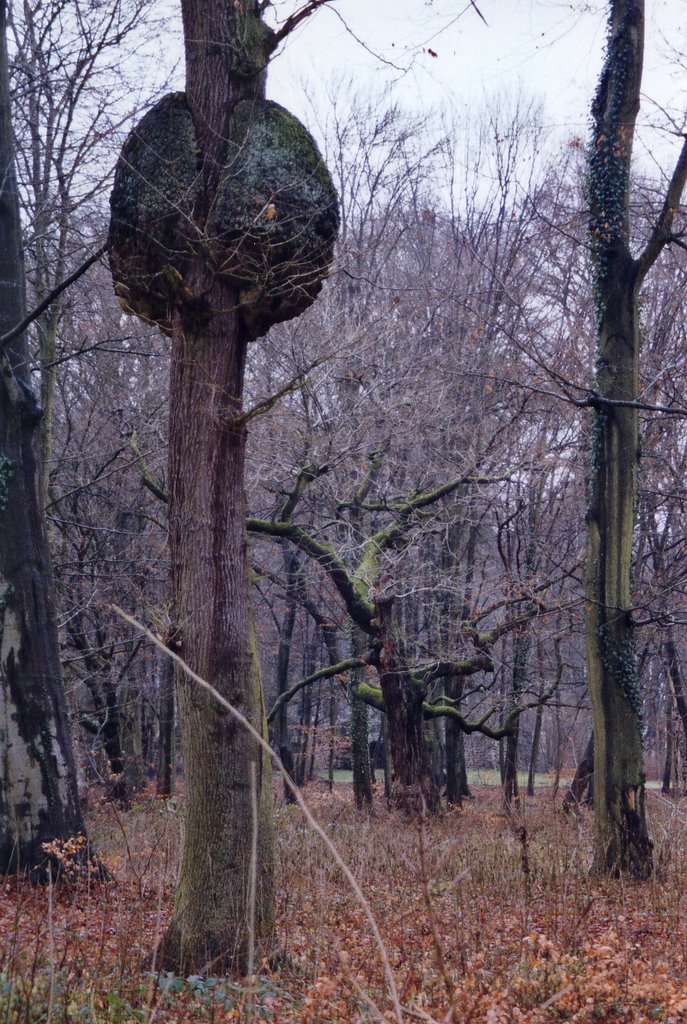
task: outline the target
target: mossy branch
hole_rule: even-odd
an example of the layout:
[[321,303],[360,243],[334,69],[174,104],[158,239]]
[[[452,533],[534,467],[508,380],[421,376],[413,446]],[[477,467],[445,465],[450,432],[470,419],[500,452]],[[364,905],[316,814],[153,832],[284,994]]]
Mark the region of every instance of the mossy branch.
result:
[[[548,702],[556,689],[552,688],[535,701],[514,707],[509,712],[501,727],[491,728],[487,724],[498,709],[494,707],[489,708],[476,721],[470,721],[455,707],[449,704],[432,704],[426,701],[422,705],[424,718],[451,718],[465,734],[469,735],[477,732],[491,739],[498,740],[512,734],[516,723],[521,714]],[[383,693],[380,686],[362,682],[356,686],[356,695],[367,704],[381,712],[385,711]]]
[[246,520],[246,527],[249,533],[289,540],[297,547],[318,562],[326,572],[342,598],[350,617],[369,635],[372,631],[372,621],[375,613],[374,606],[361,591],[360,585],[351,578],[343,562],[331,545],[318,541],[300,526],[289,522],[263,520],[248,516]]
[[454,676],[468,676],[481,671],[489,673],[494,671],[493,659],[487,652],[481,652],[471,658],[459,661],[440,661],[423,669],[416,670],[416,674],[425,684],[429,684],[439,679]]
[[375,479],[382,467],[385,455],[388,450],[391,442],[387,439],[374,450],[370,456],[370,463],[352,502],[342,504],[338,505],[340,509],[347,507],[361,508],[373,484]]
[[135,457],[142,475],[142,484],[157,498],[164,503],[168,503],[168,497],[167,493],[156,481],[144,457],[138,444],[138,432],[134,430],[129,439],[130,446]]
[[342,661],[319,670],[304,678],[278,697],[267,716],[268,724],[272,722],[282,706],[286,704],[304,688],[316,682],[342,674],[354,668],[364,667],[368,662],[366,658],[360,657],[354,657]]
[[303,494],[307,488],[313,481],[326,474],[330,468],[328,464],[324,463],[320,465],[313,464],[302,468],[299,473],[294,486],[287,496],[279,514],[279,519],[283,522],[289,521]]

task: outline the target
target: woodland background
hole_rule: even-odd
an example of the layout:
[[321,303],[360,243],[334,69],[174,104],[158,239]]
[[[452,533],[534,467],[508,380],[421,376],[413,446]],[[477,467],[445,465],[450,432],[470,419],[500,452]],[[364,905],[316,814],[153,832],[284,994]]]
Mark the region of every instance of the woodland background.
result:
[[[514,737],[497,741],[434,717],[424,726],[435,780],[454,804],[476,794],[475,804],[404,832],[369,783],[368,742],[378,771],[384,770],[384,718],[355,696],[370,669],[323,672],[362,653],[355,628],[322,568],[287,541],[253,534],[251,552],[257,632],[268,711],[279,695],[320,672],[272,721],[273,740],[300,785],[313,781],[314,800],[358,875],[369,881],[411,1017],[477,1020],[683,1020],[685,1015],[682,803],[656,803],[658,862],[670,884],[634,894],[586,880],[587,821],[555,814],[590,737],[582,609],[595,333],[587,234],[585,139],[548,133],[539,103],[525,94],[494,96],[468,115],[449,110],[427,119],[401,109],[390,91],[362,94],[341,77],[317,92],[310,120],[340,195],[342,231],[331,277],[313,308],[251,346],[244,403],[251,413],[246,489],[249,518],[297,523],[315,541],[331,544],[351,572],[391,523],[401,523],[392,544],[374,544],[374,593],[394,593],[406,656],[420,666],[475,653],[465,621],[492,635],[489,669],[434,683],[428,702],[452,702],[468,720],[497,728],[516,705],[528,704]],[[380,979],[364,958],[363,925],[334,868],[288,808],[281,810],[281,937],[290,969],[218,996],[199,979],[134,982],[167,909],[177,853],[174,699],[169,659],[115,613],[116,604],[165,637],[173,624],[168,587],[166,506],[168,342],[158,331],[122,314],[104,261],[60,295],[31,325],[33,372],[42,400],[43,491],[58,595],[61,651],[81,788],[91,810],[96,846],[119,882],[86,893],[78,880],[57,907],[21,884],[6,889],[0,1004],[8,1021],[180,1019],[364,1019]],[[147,0],[27,3],[14,5],[10,48],[17,161],[22,197],[30,309],[38,306],[106,237],[112,157],[137,114],[152,102],[140,69],[150,35],[170,30],[166,12]],[[667,793],[684,797],[687,784],[687,713],[684,688],[685,616],[685,253],[669,247],[643,288],[640,400],[663,411],[645,413],[633,572],[647,775]],[[666,190],[660,178],[636,172],[633,219],[638,232],[654,221]],[[503,799],[518,804],[518,770],[529,773],[530,803],[501,817],[501,794],[479,783],[505,780]],[[357,819],[342,772],[355,772],[355,802],[376,816]],[[461,958],[462,994],[445,967]],[[348,938],[328,933],[333,907]],[[667,964],[658,966],[668,933],[675,938]],[[543,772],[554,799],[534,791]],[[500,920],[480,909],[486,892]]]

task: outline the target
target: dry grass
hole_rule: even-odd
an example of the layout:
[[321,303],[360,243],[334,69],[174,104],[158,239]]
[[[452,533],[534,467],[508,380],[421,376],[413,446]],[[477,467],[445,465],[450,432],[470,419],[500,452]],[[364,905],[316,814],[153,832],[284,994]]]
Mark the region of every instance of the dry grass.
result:
[[[451,1021],[462,1024],[560,1021],[683,1024],[687,1021],[687,806],[651,796],[652,827],[659,871],[651,883],[599,882],[588,876],[591,845],[590,820],[562,816],[542,790],[527,806],[519,823],[502,816],[497,791],[478,789],[477,800],[418,829],[379,809],[371,818],[357,816],[349,801],[349,787],[339,786],[331,796],[323,786],[309,789],[308,800],[367,894],[383,934],[407,1021]],[[86,880],[49,891],[6,880],[0,905],[0,1024],[112,1024],[247,1020],[253,1002],[255,1019],[282,1022],[358,1022],[378,1020],[376,1007],[392,1019],[380,960],[365,915],[321,841],[307,827],[299,809],[282,807],[278,814],[278,926],[276,955],[271,965],[261,964],[250,1001],[245,987],[219,979],[158,978],[149,956],[170,912],[180,844],[180,819],[173,806],[147,796],[125,815],[101,805],[90,822],[93,839],[117,880],[108,884]]]

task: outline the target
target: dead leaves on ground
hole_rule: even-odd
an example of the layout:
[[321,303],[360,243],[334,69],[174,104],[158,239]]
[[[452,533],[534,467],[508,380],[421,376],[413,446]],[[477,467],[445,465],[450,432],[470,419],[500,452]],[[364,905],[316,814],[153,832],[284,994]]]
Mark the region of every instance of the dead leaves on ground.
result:
[[[423,837],[425,877],[420,868],[419,831],[380,809],[370,818],[356,816],[343,786],[332,796],[319,789],[308,794],[318,814],[363,885],[381,927],[406,1021],[453,1021],[457,1024],[542,1024],[569,1021],[579,1024],[685,1024],[687,1020],[687,809],[654,800],[653,812],[662,877],[647,884],[596,881],[589,878],[590,823],[564,820],[542,791],[525,812],[528,873],[523,872],[522,835],[500,812],[493,791],[483,790],[472,805],[426,824]],[[106,1024],[268,1021],[305,1024],[394,1020],[380,959],[363,913],[317,838],[308,831],[298,809],[282,808],[278,816],[278,951],[271,965],[263,964],[252,986],[219,979],[158,977],[151,956],[171,910],[180,831],[176,814],[149,796],[117,820],[103,807],[90,827],[100,855],[117,876],[113,882],[82,878],[49,891],[7,879],[0,893],[0,1023],[5,1024]]]

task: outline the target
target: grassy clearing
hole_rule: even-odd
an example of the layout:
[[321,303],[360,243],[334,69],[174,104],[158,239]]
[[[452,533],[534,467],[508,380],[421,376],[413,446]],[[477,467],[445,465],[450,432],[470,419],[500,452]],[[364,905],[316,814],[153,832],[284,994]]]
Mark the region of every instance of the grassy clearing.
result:
[[[494,769],[468,770],[468,780],[470,786],[501,786],[500,772]],[[555,786],[555,777],[553,773],[538,773],[535,778],[535,788],[553,791]],[[334,770],[334,782],[352,784],[353,778],[353,771],[341,770]],[[569,786],[572,779],[572,774],[561,775],[558,781],[558,789],[564,789]],[[521,770],[518,774],[519,785],[524,795],[527,785],[528,773]],[[661,788],[661,782],[657,780],[648,780],[645,788],[657,790]],[[318,776],[322,781],[327,781],[328,773],[323,771]]]
[[[407,1022],[450,1020],[460,1024],[535,1024],[560,1021],[683,1024],[687,1018],[687,806],[652,795],[650,805],[658,874],[651,883],[600,882],[589,877],[591,820],[564,817],[542,789],[527,805],[521,821],[505,818],[494,788],[478,789],[473,802],[421,827],[408,825],[381,808],[361,819],[350,805],[350,787],[338,786],[331,795],[318,783],[307,794],[319,818],[362,883],[382,929]],[[199,1021],[358,1022],[393,1019],[381,966],[364,915],[321,843],[306,826],[298,808],[282,807],[278,814],[278,932],[274,959],[262,965],[251,986],[218,979],[158,977],[150,955],[170,913],[180,842],[180,820],[172,805],[146,796],[126,815],[102,805],[91,820],[92,835],[117,880],[107,884],[85,881],[48,891],[6,879],[0,901],[0,1024],[128,1024],[159,1021],[181,1024]]]

